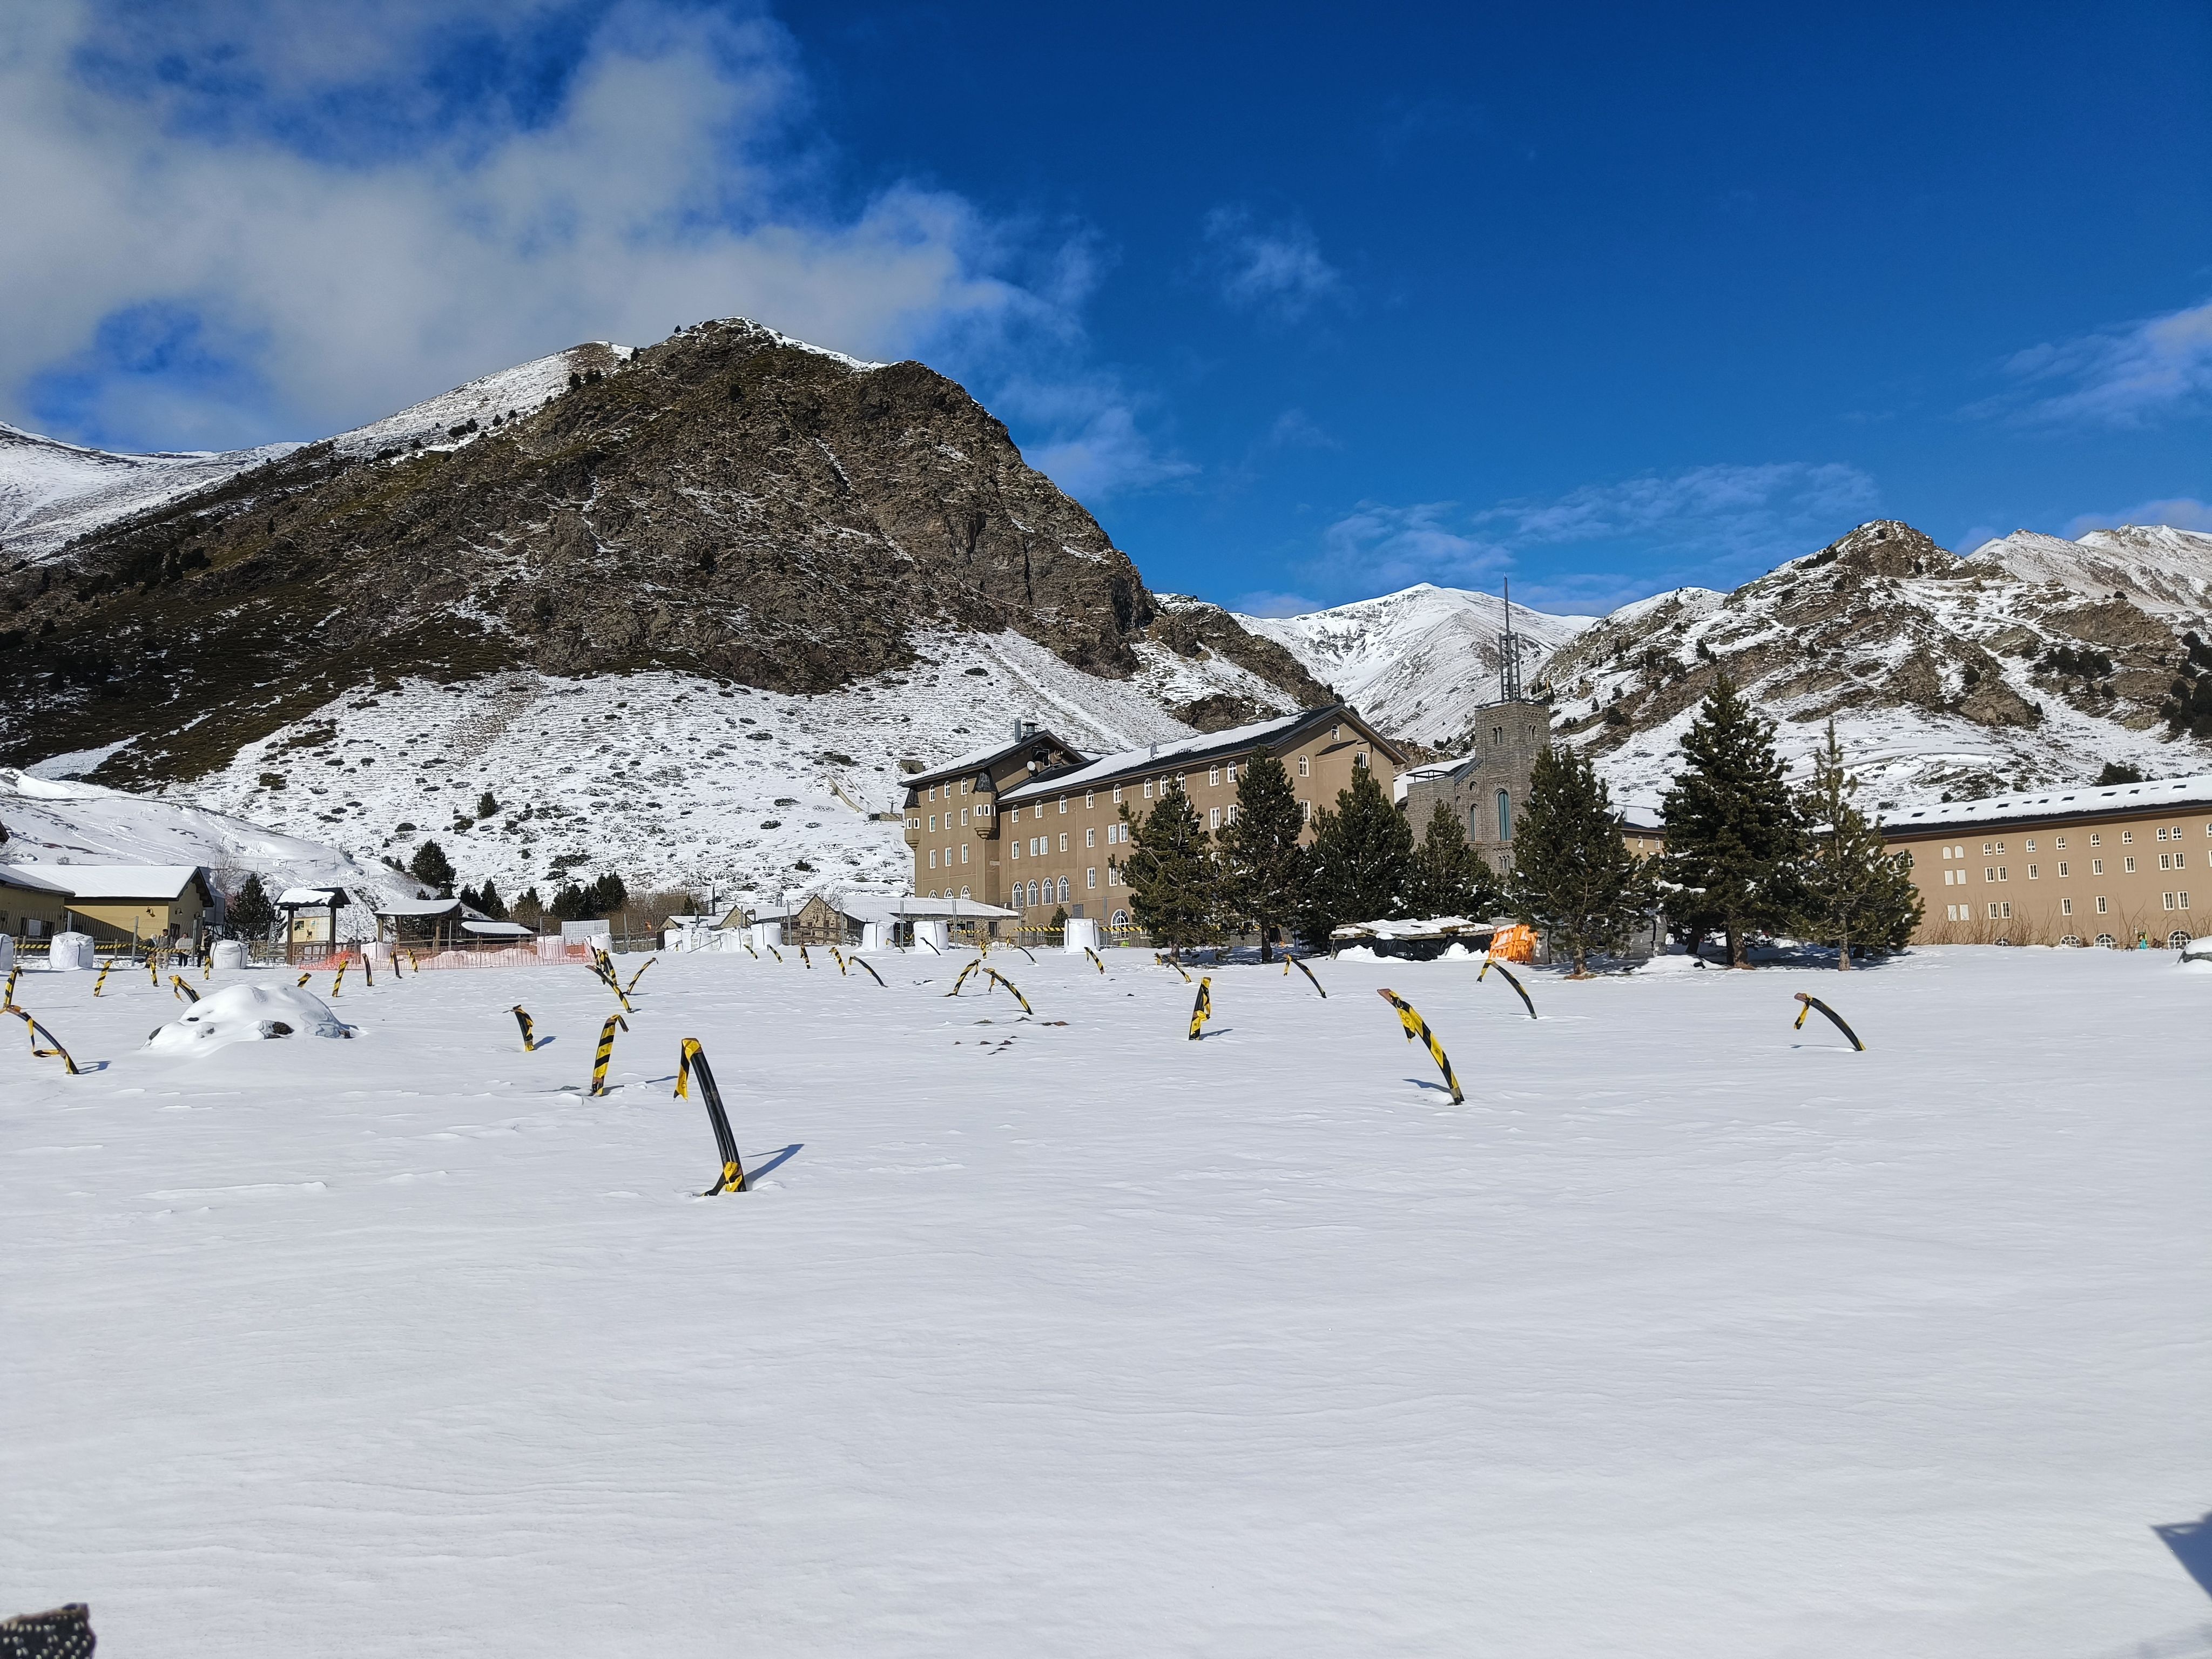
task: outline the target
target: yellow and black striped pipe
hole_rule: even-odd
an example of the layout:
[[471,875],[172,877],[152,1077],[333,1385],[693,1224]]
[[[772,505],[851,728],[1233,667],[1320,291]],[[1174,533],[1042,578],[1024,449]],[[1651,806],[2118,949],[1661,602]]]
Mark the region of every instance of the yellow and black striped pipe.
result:
[[344,957],[340,960],[329,994],[333,1000],[340,994],[346,972],[350,962],[350,957]]
[[677,1098],[687,1098],[689,1081],[695,1076],[699,1083],[702,1099],[707,1108],[722,1164],[720,1178],[702,1196],[711,1197],[725,1192],[744,1192],[749,1190],[748,1182],[718,1087],[698,1040],[686,1037],[682,1043],[675,1094]]
[[373,966],[368,949],[365,945],[361,959],[363,969],[364,982],[368,988],[374,988],[374,979]]
[[[81,1074],[72,1058],[59,1041],[27,1011],[18,1007],[9,1006],[0,1012],[12,1012],[25,1022],[33,1058],[58,1057],[63,1059],[68,1074],[73,1076]],[[52,1047],[43,1048],[38,1045],[41,1036]]]
[[1106,973],[1105,964],[1097,951],[1086,945],[1084,952],[1102,975]]
[[1520,998],[1532,1019],[1539,1018],[1528,993],[1516,976],[1502,963],[1493,959],[1486,959],[1482,969],[1478,972],[1478,983],[1494,967]]
[[1188,1040],[1197,1041],[1201,1038],[1203,1024],[1212,1017],[1213,1010],[1209,975],[1200,979],[1188,1031]]
[[1304,975],[1323,999],[1327,1000],[1327,992],[1304,961],[1293,956],[1286,955],[1285,975],[1291,965],[1295,965]]
[[649,958],[633,975],[624,990],[626,994],[635,992],[638,982],[647,970],[657,962],[657,956]]
[[[108,975],[114,964],[114,958],[111,957],[102,963],[95,981],[93,994],[96,999],[101,995]],[[9,982],[9,994],[8,1000],[12,1001],[13,975],[11,974]]]
[[173,1000],[179,1000],[196,1004],[199,999],[198,993],[179,975],[172,974]]
[[298,988],[305,988],[309,982],[312,977],[312,972],[301,972],[296,982]]
[[957,997],[966,980],[982,963],[983,959],[980,955],[962,968],[956,979],[951,990],[945,994],[948,997]]
[[840,969],[841,976],[848,976],[848,970],[846,958],[840,949],[833,945],[830,948],[833,957]]
[[1180,974],[1186,982],[1190,982],[1190,976],[1176,960],[1164,953],[1156,952],[1156,963],[1172,967]]
[[617,1027],[627,1030],[627,1022],[621,1014],[609,1016],[605,1023],[595,1054],[592,1083],[588,1094],[594,1097],[605,1095],[605,1080],[611,1060],[615,1032]]
[[811,971],[811,957],[806,945],[801,944],[799,947],[799,952],[804,967]]
[[534,1053],[535,1049],[533,1022],[522,1006],[518,1004],[511,1009],[518,1021],[522,1042],[526,1053]]
[[1012,982],[994,969],[987,967],[983,969],[988,977],[1009,991],[1021,1006],[1025,1014],[1033,1014],[1033,1011],[1020,991]]
[[21,963],[18,962],[11,967],[5,982],[4,989],[0,989],[0,1011],[13,1011],[15,1007],[14,994],[16,984],[21,970]]
[[1792,1029],[1802,1029],[1808,1012],[1818,1010],[1847,1037],[1856,1052],[1865,1052],[1864,1045],[1846,1022],[1822,1000],[1801,992],[1794,994],[1795,999],[1803,1005]]
[[1378,988],[1378,994],[1392,1005],[1397,1012],[1407,1040],[1423,1042],[1449,1086],[1454,1103],[1463,1103],[1464,1096],[1447,1055],[1425,1021],[1411,1005],[1388,988]]
[[856,957],[853,960],[854,963],[866,970],[873,980],[881,987],[884,983],[880,975],[872,965],[863,958]]

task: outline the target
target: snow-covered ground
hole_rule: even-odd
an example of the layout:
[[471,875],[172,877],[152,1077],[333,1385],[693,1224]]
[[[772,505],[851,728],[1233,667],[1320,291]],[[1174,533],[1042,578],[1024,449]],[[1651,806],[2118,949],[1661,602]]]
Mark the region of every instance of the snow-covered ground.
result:
[[[665,957],[645,979],[604,1099],[580,1095],[607,994],[574,968],[354,978],[333,1006],[359,1036],[148,1048],[147,1031],[181,1010],[139,977],[26,974],[17,994],[91,1067],[82,1078],[0,1043],[0,1580],[14,1608],[88,1599],[106,1652],[173,1656],[1031,1654],[1999,1656],[2197,1653],[2207,1601],[2151,1530],[2212,1508],[2203,1188],[2212,1127],[2195,1050],[2212,979],[2161,954],[1929,949],[1865,974],[1674,970],[1572,984],[1535,975],[1539,1022],[1469,963],[1318,964],[1329,999],[1271,968],[1216,969],[1212,1034],[1184,1040],[1192,989],[1146,955],[992,957],[1036,1007],[1024,1020],[1004,994],[943,997],[961,957],[878,957],[888,984],[740,956]],[[716,1158],[700,1103],[670,1097],[680,1039],[702,1039],[760,1189],[706,1201]],[[1373,988],[1388,983],[1430,1018],[1468,1088],[1455,1108]],[[1793,1030],[1797,989],[1833,1000],[1869,1044],[1854,1054],[1817,1018]],[[523,1054],[508,1006],[521,1001],[551,1042]]]

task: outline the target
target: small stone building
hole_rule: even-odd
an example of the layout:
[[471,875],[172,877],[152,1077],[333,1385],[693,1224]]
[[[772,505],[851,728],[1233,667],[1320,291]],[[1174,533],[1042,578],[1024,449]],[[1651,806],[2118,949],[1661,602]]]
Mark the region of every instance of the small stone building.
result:
[[1413,769],[1402,775],[1401,804],[1417,838],[1425,831],[1437,802],[1442,800],[1464,828],[1472,844],[1501,874],[1512,865],[1514,822],[1527,799],[1533,764],[1552,741],[1552,712],[1549,702],[1536,696],[1492,702],[1478,711],[1473,727],[1477,747],[1459,757]]

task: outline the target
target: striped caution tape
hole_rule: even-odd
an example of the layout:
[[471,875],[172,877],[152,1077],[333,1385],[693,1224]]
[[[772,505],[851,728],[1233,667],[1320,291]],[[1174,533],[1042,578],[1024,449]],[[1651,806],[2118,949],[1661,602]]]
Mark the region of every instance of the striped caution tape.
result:
[[[26,1010],[10,1006],[0,1011],[13,1013],[25,1022],[31,1046],[32,1055],[35,1058],[58,1057],[63,1059],[68,1074],[73,1076],[81,1074],[72,1058],[58,1040]],[[42,1048],[38,1045],[41,1037],[52,1047]]]
[[1086,945],[1084,949],[1086,956],[1102,975],[1106,972],[1105,964],[1097,951]]
[[199,1000],[198,993],[179,975],[172,974],[173,1000],[179,1000],[196,1004]]
[[1164,953],[1156,951],[1155,956],[1157,964],[1172,967],[1180,974],[1186,982],[1190,982],[1190,975],[1182,968],[1179,962]]
[[627,1031],[627,1022],[621,1014],[609,1016],[605,1023],[596,1051],[593,1066],[592,1084],[588,1092],[592,1097],[605,1095],[605,1079],[611,1059],[615,1033],[617,1026]]
[[983,958],[979,956],[963,967],[953,983],[951,989],[945,994],[949,997],[957,997],[968,977],[982,963]]
[[[111,957],[108,960],[103,963],[96,978],[93,994],[96,999],[101,995],[107,976],[114,964],[114,958]],[[11,995],[9,1000],[12,1000],[13,976],[11,973],[9,983]]]
[[987,967],[984,971],[988,977],[1009,991],[1021,1006],[1025,1014],[1033,1014],[1033,1011],[1018,988],[1009,980],[994,969]]
[[633,975],[624,989],[625,994],[635,992],[638,982],[647,970],[657,962],[657,957],[649,957]]
[[883,986],[884,982],[877,970],[866,959],[856,957],[852,959],[854,965],[865,969],[879,986]]
[[1794,994],[1796,1000],[1804,1006],[1795,1021],[1793,1029],[1802,1029],[1808,1013],[1818,1010],[1838,1028],[1851,1043],[1855,1051],[1864,1052],[1864,1045],[1846,1022],[1822,1000],[1801,992]]
[[1464,1096],[1446,1054],[1425,1021],[1411,1005],[1388,988],[1378,988],[1378,994],[1392,1005],[1397,1012],[1407,1041],[1418,1040],[1425,1044],[1450,1089],[1455,1103],[1463,1103]]
[[1188,1030],[1188,1041],[1200,1040],[1204,1024],[1212,1017],[1213,1008],[1210,988],[1210,975],[1199,981]]
[[1304,975],[1323,999],[1327,1000],[1328,993],[1304,960],[1292,957],[1286,957],[1285,975],[1290,965],[1295,965]]
[[1499,960],[1486,959],[1482,969],[1478,974],[1478,982],[1494,967],[1519,996],[1532,1019],[1539,1018],[1528,994],[1517,978]]
[[702,1196],[711,1197],[725,1192],[748,1192],[749,1183],[718,1087],[699,1041],[687,1037],[683,1040],[675,1096],[679,1099],[688,1097],[688,1083],[696,1076],[699,1085],[701,1097],[707,1109],[722,1165],[720,1178]]
[[533,1022],[521,1005],[514,1005],[512,1010],[518,1021],[522,1042],[526,1053],[534,1053],[535,1049]]

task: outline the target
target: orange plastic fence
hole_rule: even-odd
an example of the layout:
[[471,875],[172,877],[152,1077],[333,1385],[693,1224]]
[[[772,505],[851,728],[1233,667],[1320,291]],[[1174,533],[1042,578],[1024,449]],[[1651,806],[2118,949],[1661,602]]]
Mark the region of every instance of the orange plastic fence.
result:
[[1489,949],[1489,956],[1504,961],[1525,963],[1532,962],[1535,946],[1534,931],[1526,925],[1516,924],[1498,929]]

